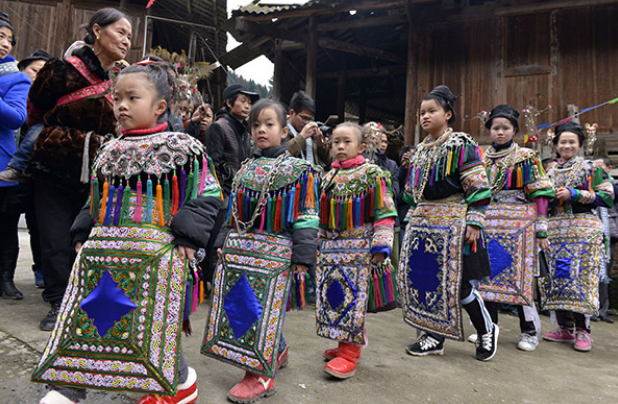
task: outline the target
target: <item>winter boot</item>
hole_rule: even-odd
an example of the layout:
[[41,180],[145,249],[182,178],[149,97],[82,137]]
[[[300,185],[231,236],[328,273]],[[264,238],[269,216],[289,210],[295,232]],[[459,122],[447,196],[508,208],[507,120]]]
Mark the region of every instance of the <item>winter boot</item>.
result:
[[2,262],[0,262],[0,294],[6,299],[15,300],[19,300],[23,299],[23,295],[16,287],[14,283],[14,277],[17,261],[18,250],[14,252],[10,252],[11,256],[9,257],[2,257]]
[[340,342],[338,349],[338,356],[329,361],[324,368],[324,372],[338,379],[346,379],[354,376],[356,369],[356,358],[359,357],[362,346],[357,344]]

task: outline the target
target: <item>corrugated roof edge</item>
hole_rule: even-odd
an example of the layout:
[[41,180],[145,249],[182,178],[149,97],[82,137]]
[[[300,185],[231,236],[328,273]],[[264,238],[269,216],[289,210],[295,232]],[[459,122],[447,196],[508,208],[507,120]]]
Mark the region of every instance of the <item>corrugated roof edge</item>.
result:
[[256,15],[261,14],[265,15],[278,12],[299,9],[299,10],[315,8],[326,6],[334,7],[339,4],[347,2],[345,0],[312,0],[302,4],[279,5],[264,3],[266,4],[254,4],[252,3],[232,11],[232,16],[245,15]]

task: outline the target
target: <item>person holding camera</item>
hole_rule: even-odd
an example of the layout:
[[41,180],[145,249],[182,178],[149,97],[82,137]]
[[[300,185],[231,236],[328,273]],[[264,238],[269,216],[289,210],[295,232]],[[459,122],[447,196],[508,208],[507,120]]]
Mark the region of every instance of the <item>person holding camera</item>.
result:
[[308,161],[313,164],[326,167],[330,164],[330,154],[323,134],[318,125],[314,120],[316,108],[314,100],[309,95],[302,91],[298,91],[293,96],[290,102],[287,125],[289,130],[288,141],[288,150],[293,157],[301,158]]

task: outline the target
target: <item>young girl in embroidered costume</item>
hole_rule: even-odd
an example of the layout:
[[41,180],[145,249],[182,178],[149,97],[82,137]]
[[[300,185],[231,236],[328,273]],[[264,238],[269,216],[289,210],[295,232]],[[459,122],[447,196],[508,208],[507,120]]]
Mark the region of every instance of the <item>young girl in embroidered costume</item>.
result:
[[395,302],[396,294],[393,285],[394,270],[387,259],[392,249],[395,218],[397,214],[393,200],[390,174],[374,164],[367,163],[362,155],[366,147],[361,127],[352,123],[343,123],[336,127],[331,138],[331,153],[336,160],[331,164],[333,168],[323,179],[320,200],[320,254],[316,273],[317,293],[316,310],[318,335],[338,342],[338,348],[326,350],[323,356],[329,361],[324,368],[324,372],[338,379],[346,379],[354,376],[361,350],[366,341],[364,325],[368,302],[376,296],[378,301],[376,306],[386,306]]
[[246,371],[244,378],[229,391],[227,396],[230,401],[238,403],[251,403],[275,393],[274,378],[277,370],[287,364],[288,348],[282,334],[284,319],[290,293],[296,301],[303,302],[302,286],[307,268],[315,264],[316,259],[318,224],[317,190],[321,173],[319,168],[304,160],[291,157],[287,151],[286,113],[283,107],[274,101],[264,99],[253,105],[249,117],[249,125],[255,148],[252,159],[245,161],[233,179],[228,213],[232,228],[226,237],[219,265],[215,274],[212,306],[202,350],[203,354],[239,367]]
[[602,264],[603,224],[595,213],[596,207],[612,207],[614,195],[612,180],[608,173],[592,161],[579,157],[578,153],[585,139],[581,126],[569,121],[556,127],[555,136],[552,140],[559,157],[556,166],[549,170],[548,174],[554,185],[556,198],[550,207],[548,234],[550,244],[547,255],[549,273],[542,286],[543,308],[547,310],[556,310],[555,317],[552,312],[552,320],[557,320],[559,326],[553,331],[543,335],[543,339],[555,342],[572,342],[575,350],[586,352],[591,350],[592,342],[590,335],[590,315],[598,315],[599,301],[598,290],[599,272]]
[[410,163],[404,199],[412,206],[407,215],[408,222],[402,248],[398,281],[403,297],[404,320],[419,329],[427,332],[405,350],[413,356],[442,355],[445,337],[463,340],[461,305],[466,310],[479,336],[475,358],[485,361],[494,357],[497,347],[498,327],[492,323],[482,298],[471,282],[490,276],[491,271],[483,234],[485,210],[490,201],[491,195],[481,151],[472,137],[465,133],[455,132],[448,125],[456,119],[453,104],[456,98],[446,86],[437,86],[425,97],[420,106],[420,118],[422,127],[429,135],[418,145]]
[[151,393],[139,399],[139,404],[195,403],[197,399],[196,372],[187,365],[180,347],[180,328],[191,304],[191,291],[186,297],[189,261],[194,260],[196,249],[206,246],[221,200],[220,188],[203,147],[188,134],[166,132],[165,113],[170,94],[165,70],[152,64],[127,67],[118,75],[114,91],[114,114],[124,130],[121,137],[106,144],[97,156],[92,175],[90,203],[84,207],[73,225],[72,234],[78,254],[57,323],[32,380],[53,385],[52,390],[42,399],[41,404],[66,404],[85,399],[87,388]]
[[[519,131],[518,119],[519,111],[507,105],[499,105],[493,109],[485,125],[490,132],[492,143],[486,151],[484,160],[492,190],[492,201],[487,219],[487,233],[495,236],[488,241],[489,254],[492,265],[492,276],[490,282],[481,282],[479,288],[494,323],[498,323],[499,302],[517,304],[521,333],[517,347],[524,351],[534,351],[538,344],[537,330],[540,330],[540,320],[532,296],[537,248],[546,250],[549,244],[547,238],[547,211],[549,200],[554,198],[552,185],[546,174],[536,151],[518,146],[512,139]],[[513,221],[516,217],[522,219],[532,216],[536,216],[536,225],[534,220],[525,220]],[[533,243],[526,244],[536,236],[536,249]],[[530,210],[530,202],[537,208],[534,212]],[[476,335],[472,334],[468,341],[474,342]],[[515,293],[512,285],[517,285],[519,289]],[[531,230],[526,231],[528,222]]]

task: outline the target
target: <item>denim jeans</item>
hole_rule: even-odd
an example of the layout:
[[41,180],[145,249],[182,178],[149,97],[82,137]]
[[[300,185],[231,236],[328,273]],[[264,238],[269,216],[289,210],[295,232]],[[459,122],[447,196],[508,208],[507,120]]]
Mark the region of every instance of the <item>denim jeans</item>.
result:
[[8,164],[8,166],[17,170],[23,172],[28,164],[34,147],[35,142],[45,125],[41,122],[29,127],[22,142],[20,143],[19,147],[13,155],[11,160]]

